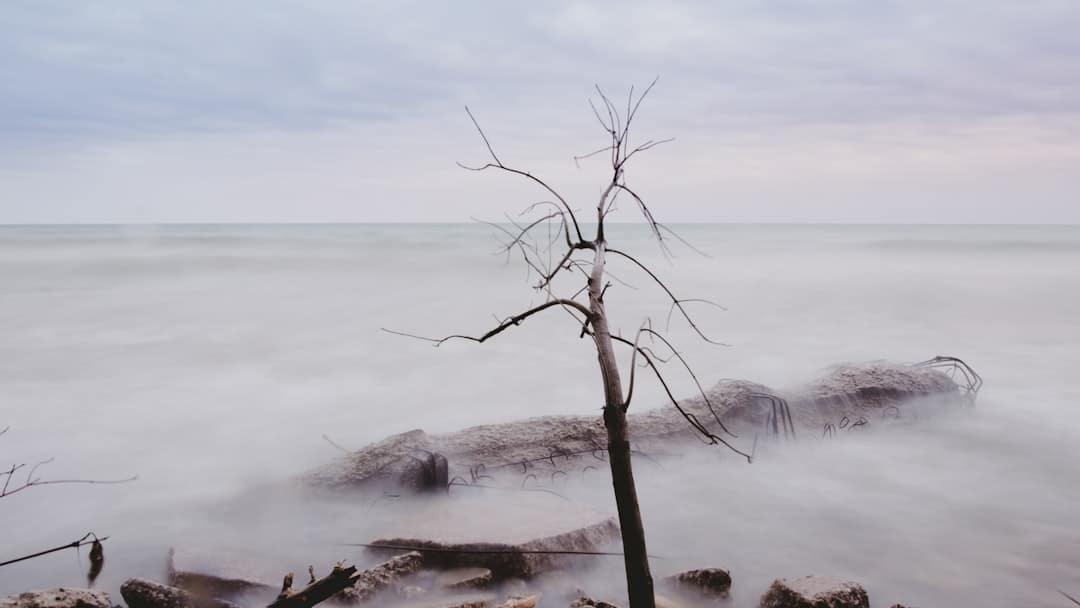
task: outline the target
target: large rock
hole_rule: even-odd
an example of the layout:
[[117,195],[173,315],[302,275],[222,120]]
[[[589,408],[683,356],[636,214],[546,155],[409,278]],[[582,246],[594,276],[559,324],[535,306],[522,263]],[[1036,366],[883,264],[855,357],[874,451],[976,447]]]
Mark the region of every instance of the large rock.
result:
[[729,572],[718,568],[706,568],[686,571],[662,579],[663,583],[670,587],[682,590],[689,590],[704,595],[726,597],[731,587],[732,580]]
[[113,604],[108,594],[103,591],[80,589],[59,588],[53,590],[25,592],[21,594],[0,599],[0,608],[111,608]]
[[421,430],[417,429],[389,437],[347,457],[307,473],[303,479],[310,485],[323,488],[350,488],[373,489],[388,493],[396,493],[403,490],[419,491],[446,488],[448,478],[447,459],[434,450],[433,441]]
[[832,577],[814,576],[805,576],[800,578],[776,580],[762,597],[760,604],[761,608],[869,608],[869,600],[865,589],[857,583]]
[[[302,475],[300,481],[309,487],[375,489],[392,493],[446,488],[447,483],[492,483],[507,477],[514,488],[528,482],[544,484],[570,472],[606,468],[606,433],[600,415],[584,416],[545,416],[507,423],[475,426],[453,433],[429,435],[419,429],[395,435]],[[825,377],[791,391],[778,391],[753,382],[726,380],[680,402],[682,409],[715,432],[722,434],[721,424],[734,432],[779,429],[778,418],[789,414],[795,430],[819,436],[826,425],[857,424],[860,418],[876,421],[912,398],[934,395],[966,403],[957,384],[938,369],[877,362],[863,365],[834,367]],[[657,456],[678,449],[680,441],[690,439],[693,432],[682,413],[670,404],[660,408],[631,414],[628,422],[635,452]]]
[[124,582],[121,587],[121,594],[129,608],[239,608],[236,604],[218,599],[201,597],[178,588],[160,584],[146,579],[132,578]]
[[572,567],[581,561],[581,556],[562,554],[557,552],[599,551],[619,537],[619,529],[615,520],[585,507],[542,492],[500,494],[500,501],[492,501],[481,495],[443,497],[426,502],[389,526],[388,534],[369,543],[377,546],[398,548],[393,550],[415,549],[423,552],[427,565],[445,568],[479,567],[488,569],[498,578],[528,578],[547,571]]

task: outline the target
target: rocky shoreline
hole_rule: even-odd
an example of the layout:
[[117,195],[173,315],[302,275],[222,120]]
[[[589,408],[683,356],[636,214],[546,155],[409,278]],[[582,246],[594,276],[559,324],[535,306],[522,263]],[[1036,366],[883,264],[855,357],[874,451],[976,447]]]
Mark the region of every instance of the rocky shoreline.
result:
[[[438,496],[456,484],[511,488],[602,465],[604,429],[598,417],[557,416],[475,427],[434,436],[419,429],[393,436],[287,482],[303,491],[379,493],[396,492],[418,504],[362,546],[372,555],[387,560],[364,571],[341,563],[311,567],[300,577],[277,566],[254,567],[259,558],[200,555],[183,546],[169,552],[164,580],[127,579],[119,590],[128,608],[309,608],[324,601],[334,604],[442,608],[530,608],[549,606],[612,606],[622,602],[593,597],[577,577],[591,555],[619,555],[617,521],[550,493],[535,493],[498,502],[475,498]],[[970,404],[979,385],[955,380],[945,358],[911,366],[882,363],[839,367],[812,384],[781,391],[745,381],[724,381],[679,404],[630,416],[635,453],[644,458],[661,458],[684,449],[691,436],[686,423],[687,414],[732,437],[789,440],[799,436],[819,437],[902,416],[909,404],[929,398],[941,403]],[[777,580],[761,594],[761,608],[868,608],[868,594],[860,584],[838,578],[808,576]],[[694,607],[726,603],[733,579],[729,571],[711,566],[657,577],[658,605]],[[114,608],[113,600],[103,591],[67,588],[25,593],[0,600],[0,608]],[[496,531],[491,522],[514,522]]]

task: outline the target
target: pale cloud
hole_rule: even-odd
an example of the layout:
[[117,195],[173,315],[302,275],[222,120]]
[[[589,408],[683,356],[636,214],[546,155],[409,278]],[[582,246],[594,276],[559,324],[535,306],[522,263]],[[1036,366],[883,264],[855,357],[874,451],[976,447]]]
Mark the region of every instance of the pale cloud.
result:
[[641,136],[677,136],[634,168],[636,183],[659,198],[668,217],[684,221],[990,221],[1080,222],[1078,161],[1080,155],[1080,7],[1076,2],[786,2],[641,2],[450,3],[256,2],[115,3],[11,2],[0,13],[0,222],[129,221],[448,221],[495,216],[528,200],[531,191],[497,178],[461,173],[453,161],[482,159],[482,150],[461,107],[469,103],[506,155],[545,172],[583,200],[593,197],[593,168],[578,170],[569,159],[601,138],[585,102],[594,81],[618,91],[663,76],[640,119]]

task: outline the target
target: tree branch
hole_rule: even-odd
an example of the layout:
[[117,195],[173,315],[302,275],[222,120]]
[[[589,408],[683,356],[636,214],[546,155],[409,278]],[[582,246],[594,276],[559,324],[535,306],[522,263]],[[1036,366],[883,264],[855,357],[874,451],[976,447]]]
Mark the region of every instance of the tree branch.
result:
[[679,299],[674,294],[658,276],[645,265],[632,256],[620,250],[609,248],[608,251],[632,262],[652,278],[655,283],[659,285],[672,301],[672,305],[676,307],[692,328],[699,337],[708,343],[720,346],[731,346],[728,344],[716,341],[707,337],[694,321],[684,308],[682,304],[689,301],[697,301],[696,299],[688,300]]
[[586,315],[587,320],[592,318],[592,313],[582,304],[573,300],[565,299],[553,299],[526,311],[510,317],[500,323],[494,328],[478,337],[459,334],[455,334],[439,338],[432,338],[381,328],[381,330],[388,333],[422,340],[430,342],[437,347],[450,340],[459,339],[482,343],[510,328],[519,325],[528,318],[553,306],[571,307]]
[[571,219],[579,240],[584,240],[576,217],[566,199],[543,180],[527,172],[509,167],[503,164],[496,154],[485,133],[467,106],[465,110],[484,142],[494,162],[477,167],[468,166],[459,162],[458,165],[465,169],[475,171],[482,171],[492,167],[511,173],[525,177],[539,185],[555,197],[561,204]]
[[[103,537],[99,539],[93,532],[89,532],[81,538],[70,543],[28,555],[0,562],[0,567],[24,561],[52,553],[71,548],[78,548],[84,545],[103,542],[110,537]],[[91,538],[92,536],[93,540],[87,540]]]

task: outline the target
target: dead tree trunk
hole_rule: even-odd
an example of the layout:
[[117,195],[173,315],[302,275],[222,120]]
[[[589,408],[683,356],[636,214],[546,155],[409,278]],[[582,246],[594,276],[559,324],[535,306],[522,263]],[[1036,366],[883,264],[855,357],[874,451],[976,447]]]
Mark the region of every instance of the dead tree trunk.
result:
[[643,524],[632,469],[630,441],[621,381],[603,301],[604,290],[602,285],[605,262],[606,244],[598,239],[589,286],[589,300],[592,313],[591,323],[603,381],[605,401],[603,417],[608,438],[609,461],[622,538],[630,608],[654,608],[655,602],[652,578],[648,562]]

